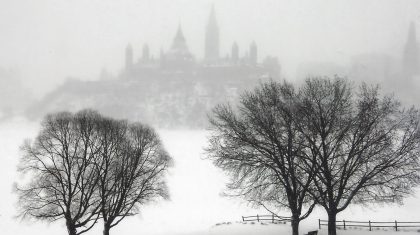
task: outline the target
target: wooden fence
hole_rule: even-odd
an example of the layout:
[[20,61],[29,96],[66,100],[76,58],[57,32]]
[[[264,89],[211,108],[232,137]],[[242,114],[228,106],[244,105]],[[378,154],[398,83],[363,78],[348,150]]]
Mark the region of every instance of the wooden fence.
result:
[[[344,229],[352,227],[358,227],[369,228],[369,231],[372,231],[373,228],[392,228],[396,230],[394,231],[398,231],[398,228],[420,228],[420,222],[399,222],[395,220],[396,221],[389,222],[367,221],[359,221],[341,220],[337,220],[336,223],[336,227],[339,227]],[[320,230],[322,226],[328,226],[328,220],[323,220],[319,219],[319,228]]]
[[278,216],[273,214],[271,215],[258,215],[258,214],[255,216],[242,216],[242,221],[245,222],[250,222],[254,221],[261,222],[265,221],[274,223],[277,222],[290,222],[292,218],[288,217]]
[[[376,228],[390,228],[395,229],[396,232],[400,228],[420,228],[420,222],[412,222],[394,221],[390,222],[378,221],[363,221],[341,220],[336,220],[336,227],[342,228],[345,230],[350,227],[355,228],[367,228],[371,231]],[[260,222],[273,222],[271,223],[280,222],[291,222],[291,217],[278,216],[273,214],[271,215],[257,215],[259,214],[251,216],[242,216],[242,222],[251,222],[255,221]],[[328,226],[328,220],[323,220],[319,219],[319,230],[323,226]]]

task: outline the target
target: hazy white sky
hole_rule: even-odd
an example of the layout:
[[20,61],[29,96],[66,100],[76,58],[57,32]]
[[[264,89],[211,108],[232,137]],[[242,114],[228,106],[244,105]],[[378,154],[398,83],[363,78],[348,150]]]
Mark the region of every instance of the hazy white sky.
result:
[[[388,53],[395,56],[400,56],[406,39],[409,21],[414,21],[420,27],[420,0],[0,0],[0,68],[11,68],[19,71],[19,78],[37,93],[61,83],[69,76],[84,79],[96,79],[104,66],[115,74],[124,64],[124,49],[129,42],[133,45],[135,57],[139,57],[143,43],[149,43],[152,55],[158,56],[161,47],[167,51],[180,22],[191,51],[200,59],[203,55],[205,27],[212,3],[214,4],[220,28],[222,55],[229,53],[233,40],[238,42],[241,54],[245,51],[251,41],[255,40],[259,48],[260,59],[267,54],[278,56],[286,78],[293,79],[298,64],[305,61],[345,63],[354,55],[364,53]],[[243,211],[218,196],[224,177],[215,173],[215,168],[210,166],[210,162],[200,160],[205,137],[203,133],[198,134],[190,133],[180,136],[169,133],[163,133],[168,149],[178,161],[171,179],[173,202],[164,203],[160,210],[149,210],[144,213],[144,219],[132,218],[130,222],[122,224],[120,231],[132,232],[134,226],[141,226],[142,231],[152,231],[156,234],[167,231],[183,231],[187,229],[198,229],[229,218],[239,218],[248,209],[243,206]],[[15,196],[11,192],[11,179],[15,174],[19,146],[32,128],[18,124],[20,130],[12,126],[2,129],[0,139],[10,141],[0,141],[0,155],[8,158],[0,173],[1,197],[0,214],[9,215],[15,213],[11,202]],[[8,217],[0,222],[0,227],[10,229],[5,232],[12,235],[14,231],[39,231],[50,234],[57,234],[54,230],[24,226]],[[394,214],[390,212],[376,215],[392,217],[387,219],[395,219]],[[66,232],[60,223],[56,231]],[[175,216],[182,222],[172,221]],[[399,219],[404,214],[398,210]],[[319,213],[312,218],[315,223]],[[411,213],[406,220],[412,220]],[[191,162],[195,163],[195,168],[191,167]],[[407,208],[414,208],[411,203]],[[205,181],[211,177],[211,182]],[[190,192],[185,196],[184,191]]]
[[104,66],[116,74],[123,64],[124,49],[128,42],[132,43],[136,58],[140,54],[143,43],[148,43],[151,48],[151,53],[158,56],[160,48],[167,49],[170,45],[178,24],[181,24],[190,49],[198,58],[202,58],[204,47],[204,31],[211,5],[215,5],[217,17],[220,26],[222,55],[229,53],[232,41],[237,40],[242,54],[251,41],[255,40],[259,46],[260,58],[268,54],[278,56],[283,68],[283,74],[292,79],[298,63],[308,60],[313,61],[332,61],[343,64],[352,55],[361,53],[382,52],[399,55],[406,38],[409,20],[420,22],[420,0],[414,0],[232,0],[0,0],[0,67],[19,69],[21,79],[29,85],[38,88],[46,84],[50,87],[61,82],[69,76],[95,80]]

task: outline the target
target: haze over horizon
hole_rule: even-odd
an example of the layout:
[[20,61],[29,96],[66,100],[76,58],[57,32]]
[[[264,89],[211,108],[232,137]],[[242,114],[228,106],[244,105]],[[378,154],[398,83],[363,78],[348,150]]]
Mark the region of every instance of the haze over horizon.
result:
[[[402,105],[420,105],[420,0],[171,0],[0,0],[0,157],[2,164],[0,168],[0,227],[5,234],[64,234],[66,229],[64,219],[51,223],[20,221],[14,217],[17,213],[17,194],[11,189],[24,178],[17,173],[18,162],[24,155],[21,146],[27,138],[33,140],[42,127],[48,114],[76,113],[84,109],[94,110],[109,118],[145,124],[156,130],[169,155],[174,159],[174,166],[168,171],[167,180],[171,200],[156,202],[141,208],[139,215],[128,218],[117,227],[112,234],[179,235],[224,235],[214,232],[217,224],[240,221],[242,216],[268,213],[263,207],[253,207],[242,198],[223,197],[229,175],[212,164],[208,150],[211,143],[209,118],[215,115],[216,105],[230,103],[233,107],[243,99],[242,92],[251,90],[260,82],[285,79],[294,83],[298,95],[302,94],[301,79],[310,75],[345,77],[345,87],[358,86],[359,82],[378,83],[381,89],[380,94],[393,92]],[[352,205],[336,218],[340,220],[415,221],[418,216],[420,189],[415,187],[413,196],[406,199],[403,205]],[[318,228],[319,219],[329,218],[324,209],[317,206],[309,218],[302,223],[302,233]],[[286,123],[279,119],[265,120],[265,116],[279,118],[272,110],[283,110],[267,106],[267,109],[255,109],[263,124],[292,123],[301,116],[288,116]],[[346,119],[357,128],[354,133],[360,133],[368,119]],[[300,95],[297,99],[286,99],[288,104],[301,108]],[[101,234],[102,226],[100,221],[88,234]],[[290,210],[277,208],[279,215],[290,216]],[[269,136],[286,133],[270,126],[267,130],[275,130]],[[119,149],[125,154],[135,152],[125,145]],[[246,123],[239,128],[248,131],[254,124]],[[241,151],[240,160],[252,153],[246,149],[245,155]],[[345,112],[350,116],[357,113],[356,108]],[[372,114],[364,110],[357,118]],[[122,144],[130,143],[124,133]],[[274,150],[269,158],[284,151]],[[337,126],[337,130],[354,130],[341,126]],[[213,6],[216,17],[209,17]],[[107,152],[106,147],[98,145],[102,152]],[[295,148],[300,152],[307,146]],[[320,116],[325,113],[336,113],[319,111]],[[287,104],[275,101],[275,105]],[[259,104],[253,100],[248,104]],[[309,109],[308,114],[317,113]],[[337,91],[328,87],[327,91]]]
[[401,56],[408,31],[409,21],[420,22],[420,1],[384,1],[380,0],[362,1],[331,1],[287,1],[267,0],[259,1],[245,0],[240,2],[229,0],[205,0],[189,1],[185,0],[137,1],[133,0],[115,1],[111,0],[99,1],[65,1],[61,0],[29,1],[0,1],[0,30],[2,34],[0,41],[0,68],[15,71],[23,84],[36,94],[42,94],[60,84],[68,77],[78,78],[84,80],[96,80],[104,67],[113,74],[118,74],[124,63],[124,49],[128,43],[132,43],[135,58],[139,58],[144,42],[150,46],[151,54],[158,58],[160,49],[167,50],[180,23],[191,52],[199,59],[203,58],[204,44],[204,33],[211,6],[215,6],[217,20],[220,27],[221,57],[230,52],[231,45],[235,40],[239,45],[242,54],[254,39],[258,46],[260,60],[267,55],[277,56],[280,61],[282,77],[294,81],[297,68],[301,63],[309,62],[347,64],[352,56],[369,53],[389,54],[397,58]]

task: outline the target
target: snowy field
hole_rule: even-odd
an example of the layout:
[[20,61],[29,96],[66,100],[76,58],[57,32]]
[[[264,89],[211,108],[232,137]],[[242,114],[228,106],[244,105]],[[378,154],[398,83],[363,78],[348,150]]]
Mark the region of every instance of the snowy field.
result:
[[[253,235],[257,234],[272,235],[291,234],[291,230],[290,226],[284,225],[262,224],[258,223],[252,224],[232,223],[234,224],[225,224],[217,226],[213,226],[207,233],[202,233],[202,235]],[[420,232],[416,231],[403,231],[397,232],[389,230],[390,231],[381,229],[373,231],[369,231],[357,229],[344,230],[337,231],[339,235],[378,235],[382,234],[391,235],[401,234],[408,235],[416,235],[420,234]],[[323,229],[318,232],[319,235],[326,235],[328,234],[326,229]],[[308,230],[302,230],[301,233],[302,234]],[[196,235],[201,235],[200,233]]]
[[[223,173],[212,165],[210,161],[205,159],[204,149],[206,142],[207,131],[174,131],[160,130],[159,132],[167,150],[176,161],[168,176],[171,197],[170,201],[161,202],[145,207],[138,216],[128,218],[112,230],[110,234],[127,235],[177,235],[234,235],[238,234],[249,235],[260,234],[271,235],[291,234],[290,226],[284,225],[240,223],[242,215],[268,214],[263,209],[251,208],[237,199],[231,199],[219,196],[228,180]],[[22,120],[15,120],[0,124],[0,191],[1,195],[0,206],[0,234],[12,235],[29,234],[55,235],[66,234],[63,220],[52,224],[36,222],[21,221],[15,218],[15,210],[16,196],[12,193],[13,183],[17,178],[16,168],[19,158],[19,147],[26,138],[33,138],[38,131],[38,123],[32,123]],[[404,205],[380,206],[369,208],[353,206],[337,216],[338,220],[407,221],[420,221],[419,211],[420,207],[420,200],[416,197],[411,197],[406,200]],[[318,229],[318,218],[326,219],[326,215],[321,208],[317,208],[309,218],[301,223],[301,234]],[[340,230],[338,234],[344,235],[351,234],[365,235],[390,234],[420,234],[415,230],[408,232],[398,232],[379,230],[370,232],[358,229],[352,229],[344,231]],[[101,234],[101,224],[98,224],[95,228],[86,234]],[[326,234],[326,227],[321,230],[319,234]],[[287,211],[278,213],[287,217]]]

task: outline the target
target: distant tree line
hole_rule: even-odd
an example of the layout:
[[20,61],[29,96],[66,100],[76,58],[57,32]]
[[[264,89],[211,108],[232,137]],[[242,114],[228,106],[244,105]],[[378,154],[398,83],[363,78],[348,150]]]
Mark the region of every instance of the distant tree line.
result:
[[290,209],[291,213],[293,235],[299,235],[299,222],[307,217],[316,205],[323,207],[328,215],[328,235],[336,235],[336,216],[352,203],[401,202],[404,197],[412,193],[412,188],[419,184],[419,155],[420,139],[419,124],[420,118],[419,111],[414,108],[404,108],[395,97],[387,95],[381,95],[379,87],[362,84],[357,90],[348,80],[340,78],[311,78],[298,88],[287,82],[280,83],[272,81],[261,84],[253,90],[243,93],[237,106],[229,104],[221,104],[215,107],[211,115],[211,136],[209,140],[208,154],[215,164],[229,173],[232,181],[227,185],[233,195],[242,197],[255,205],[263,206],[267,209],[284,207]]
[[22,147],[23,156],[19,165],[19,170],[26,178],[15,187],[18,195],[20,216],[49,221],[65,220],[69,235],[83,234],[92,228],[99,220],[103,221],[103,234],[108,235],[111,229],[128,216],[138,213],[140,206],[158,198],[168,198],[168,191],[164,178],[165,174],[172,163],[172,159],[165,150],[156,132],[151,128],[139,123],[130,123],[124,120],[117,120],[105,117],[92,110],[85,110],[75,113],[63,112],[47,115],[42,122],[40,132],[33,141],[27,141]]
[[24,115],[31,120],[36,120],[40,119],[47,113],[57,112],[63,108],[67,111],[71,111],[75,112],[81,109],[91,107],[103,114],[111,117],[132,120],[142,120],[142,122],[153,125],[154,127],[176,129],[182,128],[195,129],[202,129],[209,125],[206,114],[215,105],[225,100],[232,95],[230,91],[227,87],[221,86],[202,86],[206,92],[202,94],[196,90],[194,83],[165,82],[151,81],[147,83],[137,82],[133,81],[129,86],[120,80],[95,82],[89,81],[83,81],[75,80],[68,80],[63,84],[47,94],[40,100],[35,101],[25,109]]

